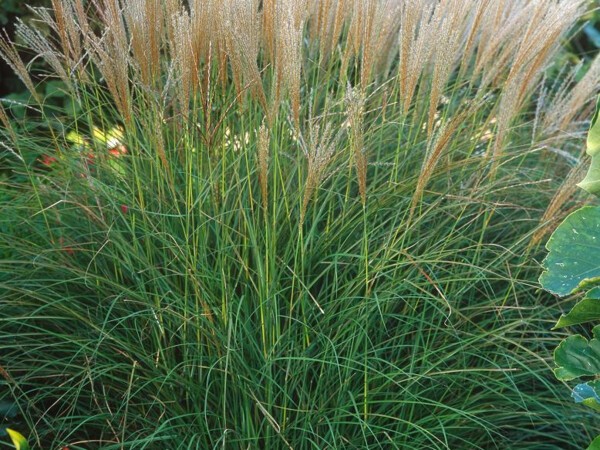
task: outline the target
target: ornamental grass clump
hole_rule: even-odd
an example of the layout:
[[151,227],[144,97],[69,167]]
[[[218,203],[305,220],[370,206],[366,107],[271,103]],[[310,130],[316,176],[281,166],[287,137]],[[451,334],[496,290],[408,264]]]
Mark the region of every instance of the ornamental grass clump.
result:
[[[562,85],[546,75],[589,4],[585,0],[462,1],[308,0],[150,0],[53,0],[51,9],[35,9],[39,21],[17,24],[17,43],[0,38],[0,57],[14,69],[31,93],[28,103],[0,100],[0,158],[10,171],[0,182],[0,401],[17,411],[8,424],[39,448],[267,448],[564,449],[590,442],[580,424],[591,416],[573,414],[550,370],[550,350],[561,336],[548,335],[557,302],[537,289],[539,243],[549,227],[577,202],[572,186],[582,158],[580,145],[600,78],[597,61]],[[47,85],[70,100],[57,107]],[[35,62],[21,60],[22,45]]]

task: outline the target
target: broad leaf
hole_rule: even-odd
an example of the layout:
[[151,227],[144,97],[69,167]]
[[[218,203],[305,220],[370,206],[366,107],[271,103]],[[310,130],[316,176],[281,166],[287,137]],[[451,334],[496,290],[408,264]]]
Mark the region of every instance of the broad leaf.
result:
[[581,324],[593,321],[600,321],[600,288],[594,288],[586,294],[586,296],[575,305],[568,314],[564,314],[562,315],[553,329],[554,329]]
[[586,142],[587,148],[586,152],[591,156],[594,156],[600,153],[600,123],[598,120],[600,109],[600,95],[597,100],[596,109],[595,113],[592,119]]
[[545,246],[550,251],[543,263],[544,271],[540,278],[540,282],[543,288],[557,295],[564,296],[581,289],[590,288],[595,284],[600,283],[600,207],[584,207],[569,215],[557,228]]
[[554,358],[555,362],[558,367],[554,370],[555,376],[559,379],[565,381],[571,380],[583,376],[594,376],[600,374],[600,325],[594,328],[594,338],[589,341],[583,337],[579,335],[570,336],[561,342],[554,352]]
[[579,183],[576,185],[592,194],[600,196],[600,155],[595,155],[597,156],[593,156],[585,178]]
[[572,392],[572,396],[576,403],[582,403],[587,406],[595,410],[600,412],[600,396],[598,392],[600,391],[600,386],[599,381],[594,381],[592,382],[579,384],[574,388]]
[[595,114],[588,133],[586,145],[587,145],[586,153],[592,157],[591,164],[586,177],[578,185],[578,186],[595,195],[600,195],[600,121],[597,121],[600,104],[600,98],[599,96]]
[[6,430],[14,445],[16,449],[17,450],[29,450],[29,446],[27,441],[25,437],[18,432],[7,428]]
[[600,450],[600,436],[599,436],[595,438],[590,445],[586,450]]

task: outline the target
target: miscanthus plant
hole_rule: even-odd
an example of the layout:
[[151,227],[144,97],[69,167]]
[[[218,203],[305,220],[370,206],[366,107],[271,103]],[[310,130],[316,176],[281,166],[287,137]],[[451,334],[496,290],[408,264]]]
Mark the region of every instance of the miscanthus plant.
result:
[[[570,206],[582,166],[580,142],[600,76],[600,60],[586,67],[551,67],[565,40],[589,4],[582,0],[467,1],[163,0],[54,0],[52,10],[37,9],[38,22],[18,25],[18,42],[48,69],[38,74],[18,54],[18,45],[0,38],[0,53],[32,93],[28,104],[1,103],[3,161],[12,168],[0,199],[0,293],[0,400],[13,406],[8,422],[38,448],[327,449],[566,449],[587,443],[585,411],[574,415],[549,368],[550,351],[560,337],[548,334],[556,304],[536,288],[538,245]],[[48,77],[60,83],[72,106],[66,111],[50,111],[38,81]]]

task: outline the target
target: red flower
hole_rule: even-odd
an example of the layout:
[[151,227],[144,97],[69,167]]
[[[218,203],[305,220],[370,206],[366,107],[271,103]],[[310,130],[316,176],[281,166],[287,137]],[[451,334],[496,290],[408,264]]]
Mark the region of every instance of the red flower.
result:
[[121,210],[123,214],[127,214],[128,210],[128,206],[124,204],[123,203],[120,207]]
[[111,156],[118,157],[122,156],[127,154],[128,152],[127,148],[124,145],[120,144],[112,148],[108,149],[108,151]]
[[42,164],[47,167],[49,167],[53,165],[53,164],[57,162],[57,159],[54,157],[44,154],[39,159]]

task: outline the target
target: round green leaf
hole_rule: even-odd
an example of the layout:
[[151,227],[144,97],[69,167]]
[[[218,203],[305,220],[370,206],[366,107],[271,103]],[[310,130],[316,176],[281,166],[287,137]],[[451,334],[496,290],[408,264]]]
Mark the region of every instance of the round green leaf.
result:
[[561,342],[554,352],[554,359],[557,367],[554,372],[557,378],[564,381],[568,381],[583,376],[595,376],[600,374],[600,326],[594,327],[594,338],[589,341],[582,336],[578,335],[570,336]]
[[569,215],[553,233],[546,245],[549,252],[543,263],[544,271],[539,279],[543,288],[555,294],[563,296],[570,294],[578,290],[593,287],[595,283],[600,283],[600,207],[584,207]]
[[587,173],[585,178],[579,183],[576,185],[592,194],[596,195],[600,195],[600,154],[592,157],[590,166]]
[[590,128],[588,134],[586,144],[587,148],[586,151],[590,156],[594,156],[600,153],[600,121],[598,121],[598,118],[600,110],[600,95],[597,100],[596,109],[595,114],[591,122]]
[[600,412],[600,397],[599,393],[600,389],[600,385],[598,381],[593,381],[591,382],[578,384],[572,391],[572,396],[576,403],[581,403],[595,410]]
[[600,436],[597,436],[586,450],[600,450]]
[[594,288],[586,294],[586,296],[574,306],[568,314],[563,314],[553,329],[576,325],[594,321],[600,321],[600,288]]
[[578,185],[578,186],[595,195],[600,195],[600,121],[597,120],[599,115],[600,101],[600,96],[599,96],[595,114],[592,120],[588,134],[586,144],[586,153],[592,157],[591,164],[586,177]]

